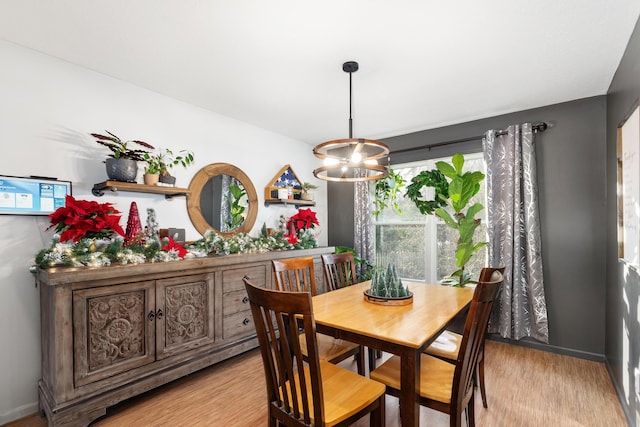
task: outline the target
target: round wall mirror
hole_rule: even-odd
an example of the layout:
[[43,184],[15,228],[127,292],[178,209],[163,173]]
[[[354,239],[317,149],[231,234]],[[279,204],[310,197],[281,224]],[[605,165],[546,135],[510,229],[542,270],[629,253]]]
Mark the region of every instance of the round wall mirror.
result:
[[204,167],[195,174],[189,185],[190,193],[187,198],[187,207],[189,216],[195,228],[202,234],[211,229],[222,236],[227,237],[243,232],[248,233],[252,228],[256,220],[258,207],[256,191],[251,181],[245,173],[234,165],[223,163],[214,163]]

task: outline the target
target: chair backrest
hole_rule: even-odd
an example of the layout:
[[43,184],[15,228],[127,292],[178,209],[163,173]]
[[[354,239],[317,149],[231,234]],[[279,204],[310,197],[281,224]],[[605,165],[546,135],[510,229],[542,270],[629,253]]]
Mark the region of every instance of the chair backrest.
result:
[[[323,392],[320,372],[311,296],[309,292],[292,292],[276,291],[260,288],[243,279],[250,304],[261,352],[265,374],[269,409],[280,421],[288,420],[284,425],[311,425],[311,413],[315,420],[324,420]],[[305,364],[298,334],[278,333],[287,330],[298,331],[301,326],[304,331],[308,354]],[[305,366],[309,368],[305,374]]]
[[313,257],[302,257],[277,260],[272,260],[272,265],[277,291],[302,292],[310,292],[313,297],[317,294],[316,282],[314,268]]
[[451,403],[453,411],[458,410],[462,411],[467,405],[473,394],[474,386],[474,376],[492,307],[503,281],[503,277],[498,268],[490,272],[482,270],[481,279],[488,277],[492,280],[480,280],[477,285],[471,302],[465,323],[454,375]]
[[505,266],[500,266],[502,267],[486,267],[481,270],[478,281],[483,282],[485,282],[492,281],[492,277],[496,271],[503,275],[505,270]]
[[328,254],[321,255],[325,279],[329,291],[331,291],[357,283],[356,268],[353,253],[349,252],[342,252],[344,253]]

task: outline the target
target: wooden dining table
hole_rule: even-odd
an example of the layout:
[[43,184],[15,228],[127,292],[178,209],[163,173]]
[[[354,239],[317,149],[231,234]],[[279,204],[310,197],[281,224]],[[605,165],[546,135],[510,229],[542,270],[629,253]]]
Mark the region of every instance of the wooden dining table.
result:
[[403,281],[413,294],[413,302],[408,305],[379,305],[365,301],[363,291],[369,288],[371,282],[364,282],[337,290],[313,296],[313,310],[317,332],[354,342],[375,349],[398,355],[401,359],[401,387],[399,400],[402,426],[418,426],[420,409],[417,397],[419,389],[420,365],[420,355],[445,327],[450,320],[470,303],[473,293],[472,289]]

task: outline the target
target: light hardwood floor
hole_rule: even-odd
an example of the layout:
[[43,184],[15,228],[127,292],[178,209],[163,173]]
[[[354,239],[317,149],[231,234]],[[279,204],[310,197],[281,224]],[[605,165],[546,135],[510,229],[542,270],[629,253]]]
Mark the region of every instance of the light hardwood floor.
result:
[[[478,392],[476,396],[476,425],[480,427],[554,426],[563,427],[585,426],[594,427],[622,427],[627,425],[623,412],[603,363],[589,361],[495,341],[487,341],[486,354],[486,377],[489,408],[483,409]],[[93,427],[199,426],[250,427],[266,425],[266,401],[263,372],[259,351],[254,350],[132,399],[110,409],[107,416],[93,423]],[[422,407],[420,426],[444,427],[449,425],[448,416]],[[387,396],[387,427],[400,427],[397,399]],[[47,421],[35,415],[6,425],[13,427],[45,427]],[[369,426],[366,418],[357,422],[356,427]],[[340,364],[355,370],[355,363],[347,361]]]

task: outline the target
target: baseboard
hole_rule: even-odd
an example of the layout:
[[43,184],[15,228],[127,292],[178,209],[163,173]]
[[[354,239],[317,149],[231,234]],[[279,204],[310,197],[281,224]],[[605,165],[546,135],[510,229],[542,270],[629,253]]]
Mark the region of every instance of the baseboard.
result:
[[613,384],[616,394],[620,402],[629,426],[632,427],[638,427],[628,405],[625,394],[624,395],[624,390],[616,380],[615,376],[608,359],[605,359],[605,366]]
[[35,402],[16,408],[14,408],[9,411],[0,414],[0,426],[27,416],[33,415],[39,411],[38,404],[39,403]]
[[602,354],[594,353],[554,346],[529,339],[516,340],[506,339],[497,334],[489,334],[486,338],[494,341],[498,341],[520,346],[527,347],[558,354],[566,355],[583,359],[601,362],[605,362],[605,356]]

